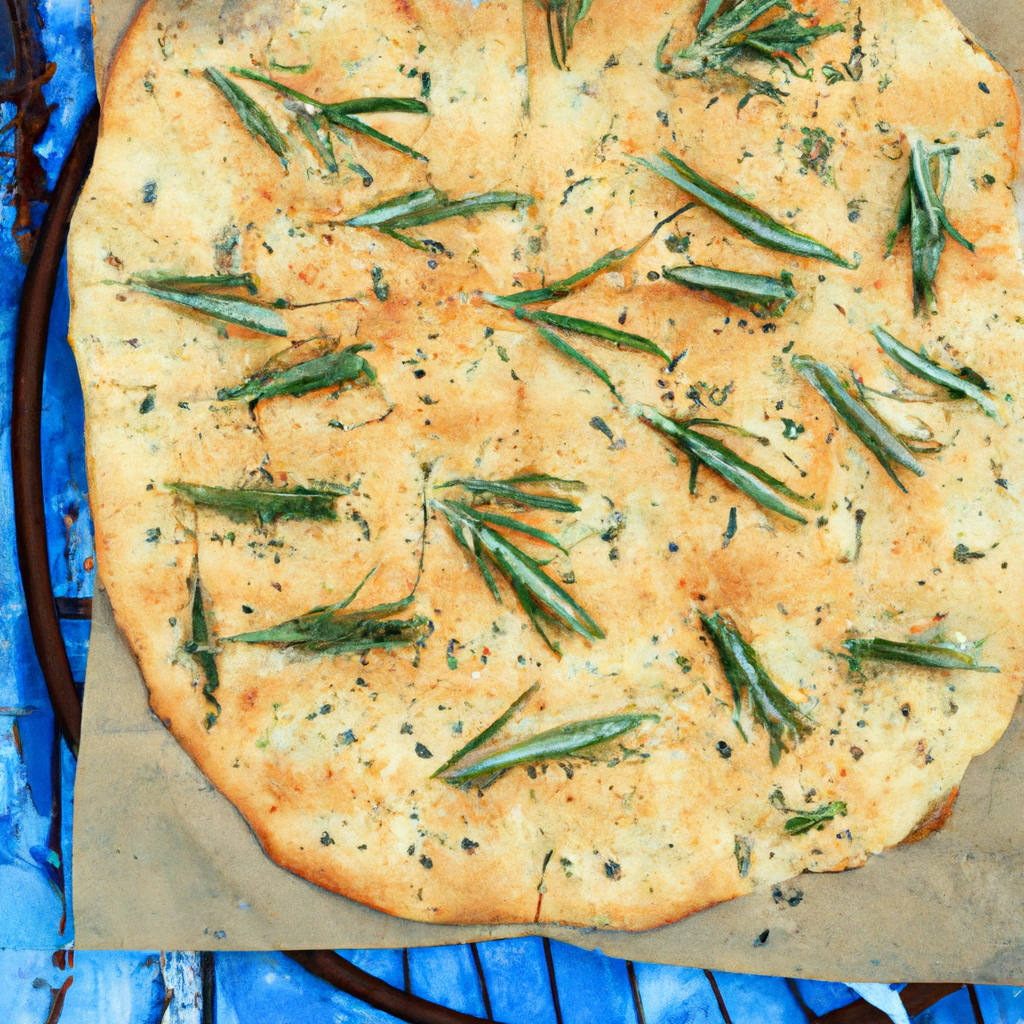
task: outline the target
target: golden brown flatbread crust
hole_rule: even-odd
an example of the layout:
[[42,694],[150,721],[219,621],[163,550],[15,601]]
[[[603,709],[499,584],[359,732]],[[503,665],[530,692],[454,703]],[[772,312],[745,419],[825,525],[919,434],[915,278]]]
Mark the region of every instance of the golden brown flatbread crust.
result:
[[[1021,683],[1022,287],[1021,247],[1009,185],[1016,175],[1020,116],[1011,81],[934,0],[862,0],[861,81],[790,80],[784,104],[759,96],[738,111],[740,95],[656,72],[653,55],[669,27],[693,25],[698,5],[596,4],[577,30],[568,72],[552,67],[540,6],[493,0],[357,0],[316,5],[152,0],[128,32],[108,82],[97,158],[76,213],[69,245],[73,342],[82,375],[99,572],[149,685],[153,709],[214,784],[239,808],[274,861],[316,883],[397,916],[449,923],[550,922],[630,929],[650,928],[804,871],[842,870],[903,839],[1005,730]],[[634,245],[687,197],[633,161],[662,148],[861,265],[854,271],[757,248],[700,206],[672,225],[697,262],[774,276],[789,269],[800,295],[777,325],[651,275],[685,260],[665,247],[666,229],[631,260],[552,307],[648,336],[678,359],[670,372],[657,358],[582,341],[627,398],[679,416],[711,413],[771,439],[769,448],[736,436],[727,443],[823,506],[807,527],[783,521],[704,469],[691,498],[686,463],[587,372],[548,348],[528,326],[479,298],[567,276],[614,247]],[[561,661],[547,649],[506,587],[497,606],[472,560],[433,514],[414,605],[434,626],[424,649],[331,658],[229,643],[218,653],[220,718],[207,730],[201,672],[187,652],[191,571],[197,554],[215,636],[263,628],[342,598],[375,566],[363,607],[406,596],[417,577],[425,465],[431,480],[543,472],[587,482],[578,516],[531,512],[526,521],[561,534],[572,554],[549,565],[608,634],[601,642],[563,636]],[[876,323],[992,380],[1003,426],[968,402],[879,403],[907,430],[919,419],[947,446],[902,493],[788,363],[804,351],[881,389],[893,385],[869,329]],[[430,157],[424,164],[354,135],[350,167],[332,177],[294,132],[287,172],[202,75],[202,68],[271,63],[311,70],[272,74],[321,99],[418,94],[429,70],[431,115],[373,114],[367,121]],[[523,737],[575,719],[637,711],[661,717],[622,739],[637,754],[512,772],[478,795],[429,779],[431,772],[536,681],[542,688],[505,731]],[[958,141],[948,211],[977,252],[948,244],[937,278],[939,316],[913,317],[907,241],[884,259],[913,138]],[[776,683],[815,720],[814,732],[772,769],[765,732],[746,718],[747,744],[733,726],[731,693],[696,610],[728,612],[758,650]],[[258,275],[261,296],[286,298],[287,341],[218,325],[116,283],[149,268],[201,275],[236,268]],[[215,399],[297,340],[373,343],[378,385],[266,401],[252,418],[244,404]],[[164,485],[183,480],[221,486],[346,483],[339,522],[240,525],[182,502]],[[440,222],[417,233],[442,242],[450,259],[341,222],[429,182],[454,197],[507,188],[536,196],[535,206]],[[848,635],[920,638],[939,621],[949,635],[981,640],[999,675],[880,665],[853,674],[836,655]],[[767,799],[778,787],[791,808],[844,800],[848,816],[800,837],[784,835],[785,815]],[[813,64],[850,60],[850,5],[820,0],[818,17],[849,26],[813,46]],[[802,130],[820,127],[836,141],[826,175],[800,168]],[[244,83],[284,131],[290,116],[267,89]],[[384,270],[386,302],[372,290],[373,267]],[[958,543],[986,557],[956,562]],[[731,507],[739,529],[723,544]],[[784,416],[805,429],[787,440]]]

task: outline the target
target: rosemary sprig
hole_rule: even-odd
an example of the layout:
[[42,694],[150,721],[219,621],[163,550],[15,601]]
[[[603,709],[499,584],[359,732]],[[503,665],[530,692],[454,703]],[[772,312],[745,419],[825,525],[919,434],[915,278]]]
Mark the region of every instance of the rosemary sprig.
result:
[[537,323],[535,328],[540,336],[558,351],[581,365],[603,382],[617,399],[622,400],[606,370],[566,341],[556,333]]
[[693,429],[693,425],[731,427],[721,422],[699,420],[679,421],[668,418],[650,406],[638,406],[638,412],[641,419],[667,438],[689,458],[691,469],[689,489],[691,494],[696,493],[696,480],[698,467],[701,463],[718,474],[757,503],[777,513],[802,524],[807,524],[807,519],[788,505],[783,498],[803,503],[809,501],[760,468],[746,461],[719,441]]
[[427,105],[418,99],[385,97],[371,97],[324,104],[294,89],[250,69],[231,67],[231,73],[265,85],[290,98],[304,104],[313,111],[319,111],[333,127],[346,129],[373,139],[401,153],[426,162],[427,157],[402,143],[372,128],[354,115],[381,112],[430,113]]
[[213,693],[219,688],[219,674],[214,653],[210,646],[210,635],[206,617],[198,565],[198,556],[193,560],[193,590],[191,614],[191,638],[184,646],[185,651],[193,657],[204,679],[202,693],[212,707],[206,717],[205,723],[207,730],[215,723],[222,708]]
[[484,299],[493,305],[508,309],[555,301],[567,296],[579,286],[586,283],[595,276],[623,262],[632,256],[650,241],[654,234],[648,236],[635,246],[628,249],[616,248],[604,254],[589,266],[565,278],[553,282],[540,289],[504,295],[483,294]]
[[442,513],[458,542],[473,554],[479,568],[496,600],[500,602],[500,596],[491,566],[507,579],[534,627],[553,652],[560,655],[559,646],[548,637],[543,625],[544,621],[558,623],[589,640],[602,639],[605,634],[587,612],[558,584],[543,572],[539,563],[516,547],[489,525],[487,517],[464,503],[450,500],[430,501],[430,507]]
[[155,270],[138,272],[132,275],[129,280],[130,284],[143,284],[156,287],[168,288],[178,291],[205,291],[211,288],[244,288],[251,295],[255,296],[258,291],[258,281],[251,272],[231,274],[193,275],[181,275],[169,271]]
[[[902,193],[894,231],[889,235],[886,256],[891,255],[898,235],[905,228],[909,228],[912,260],[913,293],[915,315],[923,310],[932,316],[938,311],[933,285],[947,234],[972,253],[975,248],[950,222],[943,202],[952,174],[952,157],[960,152],[958,146],[944,145],[927,149],[921,140],[916,140],[912,147],[909,174]],[[937,188],[935,181],[936,174],[940,180]]]
[[279,158],[284,166],[288,167],[285,155],[287,146],[284,138],[269,116],[246,92],[215,68],[207,67],[204,72],[204,77],[214,85],[226,98],[252,137],[262,139]]
[[543,732],[533,737],[508,745],[473,763],[447,771],[444,777],[446,781],[456,784],[486,775],[491,775],[519,765],[571,756],[637,728],[646,721],[660,721],[659,716],[650,714],[627,714],[590,719],[569,723]]
[[755,650],[742,636],[734,624],[717,611],[712,615],[699,614],[705,630],[714,643],[724,672],[732,690],[734,701],[733,721],[745,742],[749,742],[741,724],[742,701],[745,695],[752,717],[768,732],[770,758],[773,766],[778,766],[782,752],[787,751],[786,740],[797,742],[811,731],[812,725],[795,704],[778,689],[762,665]]
[[[573,44],[574,31],[579,22],[588,12],[594,0],[538,0],[539,5],[546,11],[548,40],[552,61],[555,67],[561,69],[567,69],[567,55]],[[556,30],[558,37],[557,46],[555,38]]]
[[784,829],[786,835],[791,836],[803,835],[815,829],[823,831],[826,823],[833,820],[837,815],[847,815],[847,804],[842,801],[835,801],[830,803],[820,805],[814,810],[795,811],[787,809],[796,816],[790,818],[785,822]]
[[515,318],[534,323],[541,323],[564,330],[599,338],[620,346],[655,355],[664,360],[666,364],[671,363],[671,357],[653,341],[642,336],[619,330],[597,322],[542,310],[526,310],[518,307],[514,309]]
[[248,400],[252,409],[262,400],[284,395],[299,397],[316,390],[332,387],[364,378],[371,384],[376,380],[376,372],[373,366],[357,353],[373,346],[357,344],[344,349],[281,369],[265,369],[236,387],[220,389],[217,393],[218,400]]
[[760,246],[800,257],[823,260],[848,269],[855,269],[859,264],[848,261],[820,242],[790,229],[761,210],[736,195],[700,176],[677,157],[663,149],[659,157],[650,159],[636,158],[638,162],[671,182],[718,215],[745,237]]
[[586,488],[581,481],[565,480],[544,474],[531,475],[497,480],[487,480],[476,478],[458,478],[436,486],[436,490],[459,486],[473,495],[483,495],[515,502],[519,505],[566,513],[580,511],[580,506],[572,499],[543,494],[534,494],[523,489],[524,484],[545,485],[561,490],[578,491]]
[[968,367],[963,367],[958,374],[944,368],[927,356],[922,345],[920,353],[915,352],[879,326],[874,326],[873,333],[882,350],[907,371],[922,379],[945,388],[951,398],[959,399],[966,397],[972,399],[991,417],[1001,423],[999,412],[994,402],[985,392],[989,388],[985,379]]
[[[669,33],[663,40],[656,55],[656,65],[660,71],[673,74],[677,78],[704,78],[710,73],[729,74],[747,83],[749,90],[739,103],[741,110],[754,95],[765,95],[780,103],[785,95],[772,82],[754,77],[745,67],[756,61],[766,62],[774,68],[783,67],[798,77],[810,79],[814,71],[799,72],[793,61],[806,68],[806,63],[799,51],[811,46],[820,38],[844,30],[844,24],[819,25],[812,22],[813,14],[796,14],[788,0],[741,0],[722,10],[723,0],[708,0],[696,27],[696,38],[688,47],[679,50],[666,59],[673,33]],[[775,8],[788,12],[756,28],[751,26]]]
[[759,318],[777,318],[784,313],[790,301],[796,297],[792,274],[783,270],[778,279],[766,276],[735,272],[706,266],[694,265],[671,268],[662,267],[663,278],[694,290],[706,290],[728,302],[746,309]]
[[399,647],[415,645],[429,635],[433,628],[429,620],[420,614],[408,619],[391,618],[412,603],[415,590],[400,601],[383,604],[353,612],[344,613],[376,569],[372,569],[346,599],[334,605],[317,607],[302,615],[274,626],[225,638],[229,642],[278,645],[329,655],[360,653],[373,649],[391,650]]
[[224,488],[183,482],[174,482],[166,484],[167,488],[195,505],[213,509],[240,523],[255,519],[264,524],[279,520],[318,520],[333,521],[339,519],[335,507],[339,496],[337,492],[309,489],[301,487],[275,490],[249,488],[243,489]]
[[450,200],[444,192],[432,187],[389,200],[345,222],[348,227],[372,227],[416,249],[423,251],[437,251],[438,243],[426,243],[401,233],[409,228],[427,225],[456,216],[473,216],[501,207],[517,208],[534,204],[533,197],[516,192],[500,191],[468,196],[458,200]]
[[240,296],[210,291],[210,287],[245,287],[249,294],[254,294],[254,282],[250,274],[201,277],[159,276],[155,273],[133,274],[126,283],[134,290],[162,300],[184,306],[218,321],[239,326],[256,332],[279,337],[287,337],[288,331],[284,320],[275,309]]
[[528,700],[535,693],[539,690],[540,684],[535,683],[517,697],[515,701],[495,720],[450,757],[439,769],[432,774],[430,778],[436,778],[452,767],[495,735]]
[[842,646],[850,653],[855,661],[874,660],[903,663],[938,669],[955,669],[999,673],[999,667],[981,665],[975,656],[954,647],[932,643],[910,643],[890,641],[882,638],[858,638],[845,641]]
[[900,480],[892,466],[893,461],[919,476],[925,476],[924,470],[904,443],[873,410],[850,394],[843,386],[838,376],[829,366],[802,355],[793,355],[792,367],[803,375],[869,450],[901,490],[906,494],[906,488]]

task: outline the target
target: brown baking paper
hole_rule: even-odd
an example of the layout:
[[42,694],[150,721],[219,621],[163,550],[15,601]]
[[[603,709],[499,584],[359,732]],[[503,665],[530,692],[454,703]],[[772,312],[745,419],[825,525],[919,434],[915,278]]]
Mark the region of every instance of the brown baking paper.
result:
[[[1000,744],[970,764],[946,827],[925,840],[876,855],[862,868],[840,874],[809,874],[712,908],[665,928],[639,933],[568,929],[555,926],[443,926],[407,921],[380,913],[300,879],[271,862],[234,806],[216,791],[149,709],[147,690],[129,646],[116,627],[106,594],[96,591],[75,802],[73,897],[77,948],[272,949],[398,947],[449,944],[537,933],[623,958],[729,971],[856,981],[969,981],[981,983],[1024,983],[1024,707],[1020,706]],[[1024,24],[1019,0],[950,0],[949,5],[1024,86]],[[114,49],[137,6],[137,0],[94,0],[97,80],[102,84]],[[754,942],[768,929],[768,942]]]

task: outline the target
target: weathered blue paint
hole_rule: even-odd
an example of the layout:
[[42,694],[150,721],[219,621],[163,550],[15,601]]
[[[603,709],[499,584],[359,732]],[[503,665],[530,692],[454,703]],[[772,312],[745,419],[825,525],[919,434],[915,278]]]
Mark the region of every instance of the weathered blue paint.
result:
[[[54,954],[73,941],[72,921],[59,931],[66,900],[69,907],[74,762],[63,743],[56,744],[53,719],[31,646],[14,549],[9,452],[10,388],[15,322],[24,268],[10,235],[11,209],[0,206],[0,1024],[43,1024],[58,992],[66,985],[61,1024],[199,1024],[197,956],[187,953],[162,955],[144,952]],[[81,391],[67,339],[68,297],[63,276],[54,303],[44,385],[43,439],[47,526],[55,594],[68,597],[91,596],[94,577],[92,527],[87,503]],[[320,982],[279,953],[223,953],[216,955],[217,1024],[310,1024],[324,1022],[378,1024],[393,1020]],[[93,102],[88,0],[39,0],[44,44],[58,70],[45,92],[55,109],[39,152],[52,184],[82,116]],[[556,1024],[542,940],[526,937],[477,946],[495,1018],[508,1024]],[[552,953],[564,1024],[637,1024],[625,963],[553,942]],[[636,977],[648,1024],[723,1024],[717,1001],[704,971],[637,963]],[[409,974],[414,992],[470,1013],[483,1014],[481,982],[469,946],[410,951]],[[737,1024],[801,1024],[806,1018],[788,985],[780,979],[718,974],[725,1004]],[[977,988],[985,1024],[1024,1024],[1024,988]],[[401,950],[343,950],[353,963],[400,988],[405,980]],[[855,999],[845,985],[800,980],[795,985],[806,1005],[818,1016]],[[920,1016],[916,1024],[955,1024],[974,1020],[965,990]],[[89,623],[64,623],[75,679],[84,679]],[[0,82],[9,72],[0,23]],[[12,110],[0,104],[0,125],[8,121]],[[11,167],[0,165],[2,184],[9,180]],[[61,807],[60,829],[53,828],[55,807]]]

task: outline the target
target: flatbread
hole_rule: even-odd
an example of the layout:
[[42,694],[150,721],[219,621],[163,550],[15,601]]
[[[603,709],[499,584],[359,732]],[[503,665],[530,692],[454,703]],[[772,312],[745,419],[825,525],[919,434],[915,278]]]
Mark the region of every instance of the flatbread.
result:
[[[653,65],[668,30],[693,31],[698,5],[593,7],[577,27],[566,71],[551,62],[544,13],[535,3],[362,2],[295,6],[155,1],[140,12],[111,69],[95,165],[76,212],[69,244],[73,343],[82,376],[99,572],[150,689],[152,708],[213,783],[240,809],[272,859],[309,880],[396,916],[448,923],[548,922],[626,929],[650,928],[801,872],[853,868],[947,810],[968,761],[998,741],[1020,690],[1021,441],[1014,402],[1021,380],[1021,251],[1009,185],[1016,175],[1019,111],[1010,80],[933,0],[871,0],[855,15],[838,1],[818,4],[818,18],[848,27],[813,44],[813,64],[840,67],[862,48],[859,80],[790,79],[781,103],[729,80],[676,79]],[[517,518],[556,535],[568,552],[544,567],[602,627],[603,640],[555,632],[563,656],[554,655],[499,576],[501,602],[435,507],[443,481],[533,474],[583,481],[578,514],[528,510]],[[703,206],[688,209],[633,256],[549,308],[646,336],[673,356],[670,369],[657,357],[572,336],[572,343],[606,368],[622,400],[523,321],[481,298],[568,277],[616,247],[634,247],[690,198],[639,163],[662,150],[860,265],[855,271],[754,246]],[[893,391],[894,371],[869,332],[874,325],[990,380],[1001,423],[969,401],[874,402],[900,428],[944,443],[902,491],[789,362],[806,352],[879,391]],[[374,127],[430,158],[424,163],[355,134],[337,175],[329,174],[270,89],[242,82],[290,139],[286,166],[248,131],[202,69],[251,66],[327,103],[364,95],[417,96],[429,91],[430,115],[367,114]],[[958,143],[945,207],[976,252],[948,243],[936,279],[939,314],[914,317],[908,243],[885,259],[914,138]],[[491,746],[585,719],[626,714],[658,716],[592,752],[515,768],[488,786],[455,787],[430,774],[534,684],[541,684]],[[421,646],[338,656],[222,641],[343,600],[374,569],[352,609],[415,598],[399,615],[430,620]],[[634,402],[674,415],[722,419],[767,440],[716,433],[734,450],[818,504],[804,526],[766,510],[705,467],[691,497],[687,459],[637,417]],[[727,614],[814,728],[773,766],[766,732],[745,707],[737,731],[732,690],[698,614]],[[283,298],[287,340],[229,327],[127,286],[129,276],[150,269],[193,275],[251,271],[263,299]],[[217,399],[275,358],[295,361],[362,342],[378,380],[258,404]],[[504,189],[536,200],[407,232],[437,242],[430,252],[343,222],[389,199],[432,186],[455,198]],[[167,485],[322,487],[337,486],[339,521],[241,522],[186,501]],[[792,279],[798,295],[779,320],[766,320],[662,276],[690,256],[699,264]],[[841,656],[849,636],[930,639],[985,642],[979,657],[999,674],[868,663],[858,673]],[[215,720],[191,626],[197,566],[219,679]],[[786,834],[796,810],[846,804],[821,830]],[[808,134],[820,126],[835,144],[824,166],[802,163]],[[546,548],[505,529],[505,537],[540,558]],[[934,396],[936,390],[899,374],[900,386]]]

